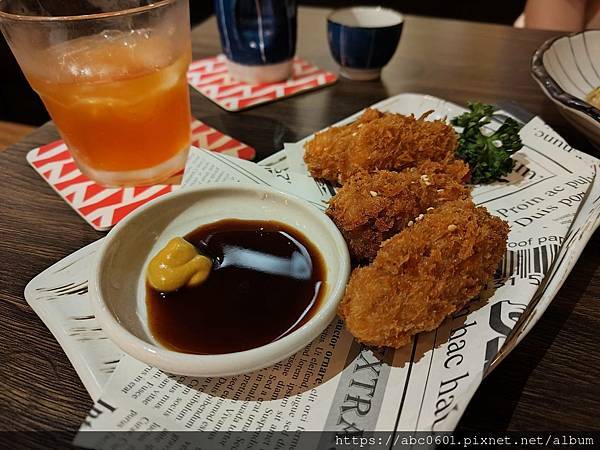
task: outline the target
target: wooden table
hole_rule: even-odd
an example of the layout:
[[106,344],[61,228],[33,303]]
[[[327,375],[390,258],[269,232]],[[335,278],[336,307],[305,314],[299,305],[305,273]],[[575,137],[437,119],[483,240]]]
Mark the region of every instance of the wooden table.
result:
[[[383,73],[382,81],[362,82],[340,81],[334,86],[240,113],[227,113],[197,93],[192,91],[193,114],[210,125],[255,147],[262,158],[281,148],[283,142],[297,140],[384,98],[403,92],[428,93],[460,103],[473,99],[491,103],[511,98],[543,118],[583,151],[590,149],[567,125],[529,76],[529,59],[535,48],[554,33],[512,29],[507,27],[413,17],[408,17],[398,52]],[[27,150],[57,138],[54,126],[47,124],[0,155],[3,174],[0,181],[0,287],[0,428],[11,430],[64,430],[74,434],[91,405],[91,401],[60,347],[23,298],[23,289],[28,281],[48,266],[102,236],[77,216],[25,162]],[[600,235],[595,235],[563,288],[540,322],[512,355],[484,381],[459,426],[459,430],[575,430],[598,429],[597,413],[600,409],[600,385],[596,379],[600,370],[600,268]],[[298,54],[326,68],[336,70],[327,46],[325,28],[326,10],[300,9]],[[193,50],[195,58],[213,55],[220,51],[214,19],[193,30]]]
[[5,149],[22,138],[29,133],[34,130],[34,127],[29,126],[15,123],[0,121],[0,151]]

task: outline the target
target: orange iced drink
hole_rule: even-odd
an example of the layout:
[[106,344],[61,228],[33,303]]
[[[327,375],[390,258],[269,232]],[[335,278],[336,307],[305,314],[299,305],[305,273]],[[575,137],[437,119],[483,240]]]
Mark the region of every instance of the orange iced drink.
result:
[[91,178],[108,185],[146,184],[162,180],[177,172],[184,166],[190,142],[190,107],[186,73],[191,57],[191,49],[189,43],[175,47],[169,40],[162,37],[160,32],[143,30],[105,31],[97,35],[78,38],[47,49],[42,55],[45,72],[31,71],[26,74],[32,86],[39,94],[82,171]]

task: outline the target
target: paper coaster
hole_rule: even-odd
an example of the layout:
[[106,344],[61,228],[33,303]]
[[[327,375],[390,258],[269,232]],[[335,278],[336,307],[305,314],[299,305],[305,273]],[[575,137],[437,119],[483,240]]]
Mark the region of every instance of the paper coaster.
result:
[[[177,184],[165,184],[150,186],[118,188],[106,188],[92,181],[79,171],[65,143],[59,140],[32,150],[26,156],[27,161],[78,214],[95,229],[101,231],[107,230],[132,211],[151,200],[179,188],[178,183],[179,178],[172,180]],[[195,119],[192,123],[192,145],[244,159],[252,159],[255,155],[255,149],[218,131]]]
[[228,74],[225,63],[226,59],[224,55],[213,56],[192,62],[188,71],[188,83],[205,96],[227,111],[237,111],[261,104],[275,101],[287,97],[332,84],[337,80],[337,75],[331,72],[325,71],[311,63],[299,58],[294,58],[292,78],[286,81],[269,84],[262,84],[252,85],[234,80]]

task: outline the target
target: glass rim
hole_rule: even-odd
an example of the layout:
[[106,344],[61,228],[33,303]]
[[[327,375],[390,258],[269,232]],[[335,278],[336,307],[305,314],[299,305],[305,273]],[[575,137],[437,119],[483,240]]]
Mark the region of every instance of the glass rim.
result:
[[86,14],[63,16],[54,16],[32,15],[14,14],[6,12],[0,9],[0,22],[4,19],[19,22],[55,22],[78,21],[100,19],[104,19],[135,14],[159,8],[164,6],[182,0],[160,0],[153,3],[142,6],[134,7],[116,11],[104,12],[90,14]]

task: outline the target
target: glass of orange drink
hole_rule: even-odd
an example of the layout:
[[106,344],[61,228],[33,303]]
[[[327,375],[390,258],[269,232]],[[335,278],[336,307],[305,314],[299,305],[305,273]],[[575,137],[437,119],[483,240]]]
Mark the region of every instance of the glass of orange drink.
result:
[[0,0],[0,28],[32,87],[40,96],[81,171],[92,180],[107,186],[121,186],[151,184],[167,179],[184,167],[190,144],[190,106],[186,72],[191,59],[191,48],[188,0],[89,0],[85,1],[43,0]]

